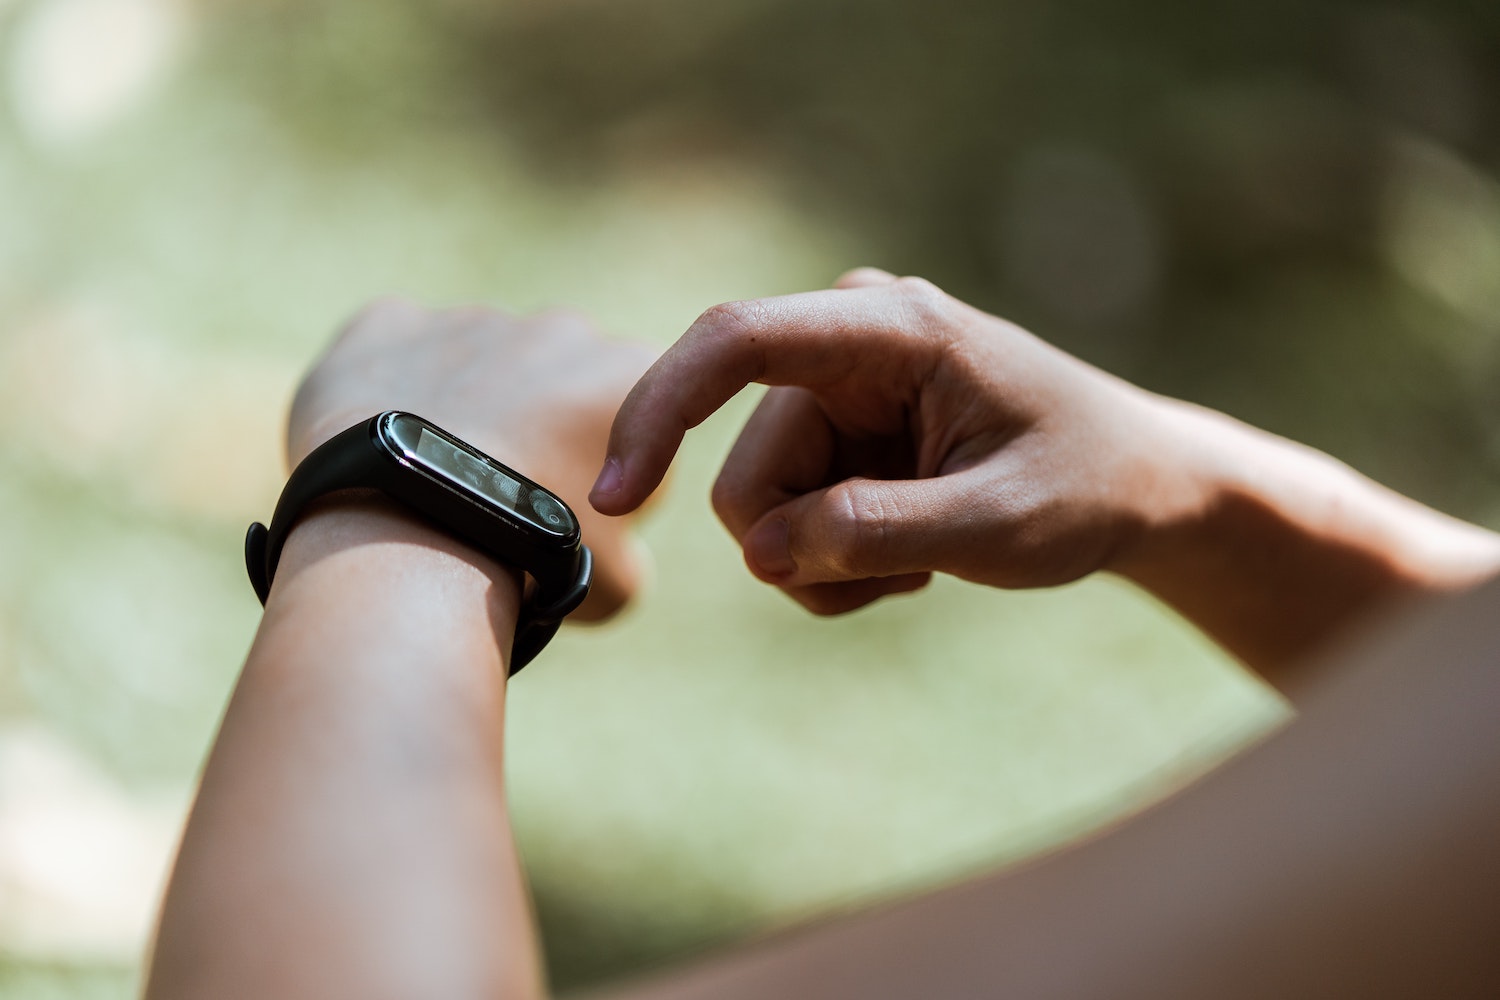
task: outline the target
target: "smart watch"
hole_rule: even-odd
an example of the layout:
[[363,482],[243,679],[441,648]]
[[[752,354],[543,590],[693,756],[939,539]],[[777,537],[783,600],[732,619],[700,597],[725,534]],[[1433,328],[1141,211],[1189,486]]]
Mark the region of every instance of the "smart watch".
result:
[[245,547],[247,569],[257,596],[264,605],[286,538],[302,510],[319,496],[350,489],[376,489],[459,539],[502,562],[525,571],[535,583],[521,605],[509,670],[513,675],[534,658],[588,593],[592,575],[592,553],[581,541],[579,522],[565,503],[554,494],[419,416],[401,411],[386,411],[343,431],[312,451],[293,471],[278,502],[269,527],[258,522],[249,526]]

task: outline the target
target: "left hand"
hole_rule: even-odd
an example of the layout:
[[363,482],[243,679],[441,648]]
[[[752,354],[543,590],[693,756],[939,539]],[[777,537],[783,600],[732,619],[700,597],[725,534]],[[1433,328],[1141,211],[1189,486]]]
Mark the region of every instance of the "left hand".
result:
[[612,615],[638,590],[643,569],[631,525],[597,515],[585,500],[595,472],[603,460],[611,419],[627,392],[653,360],[644,347],[604,339],[581,314],[555,310],[524,317],[478,306],[433,311],[401,299],[383,299],[364,309],[347,324],[300,384],[291,409],[287,431],[287,457],[293,467],[319,444],[344,429],[385,409],[403,409],[424,417],[556,492],[574,509],[595,559],[595,580],[590,596],[575,617],[595,621]]

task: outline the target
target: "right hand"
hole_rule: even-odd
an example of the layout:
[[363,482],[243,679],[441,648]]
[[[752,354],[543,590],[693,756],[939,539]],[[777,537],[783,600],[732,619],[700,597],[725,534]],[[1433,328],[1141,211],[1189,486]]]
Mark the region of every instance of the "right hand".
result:
[[835,289],[712,307],[656,362],[628,395],[613,424],[606,463],[590,499],[600,513],[620,516],[637,508],[660,483],[686,430],[699,424],[750,381],[771,385],[728,457],[713,492],[714,509],[738,541],[751,571],[819,614],[837,614],[925,584],[934,570],[1002,588],[1045,586],[1071,581],[1109,564],[1163,500],[1153,472],[1154,398],[1046,344],[1019,328],[955,300],[926,281],[864,268],[844,276]]

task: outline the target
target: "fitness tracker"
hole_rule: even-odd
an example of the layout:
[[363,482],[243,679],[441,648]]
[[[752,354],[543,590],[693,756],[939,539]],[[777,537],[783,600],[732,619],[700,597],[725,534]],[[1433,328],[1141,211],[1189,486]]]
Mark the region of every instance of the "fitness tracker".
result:
[[588,592],[592,575],[592,553],[581,541],[578,520],[564,502],[554,494],[422,418],[401,411],[386,411],[343,431],[311,452],[292,472],[269,525],[253,523],[246,534],[246,565],[257,596],[265,604],[285,540],[303,508],[322,495],[350,489],[376,489],[484,553],[529,574],[536,583],[521,605],[509,670],[513,675],[534,658],[558,630],[564,617],[580,604]]

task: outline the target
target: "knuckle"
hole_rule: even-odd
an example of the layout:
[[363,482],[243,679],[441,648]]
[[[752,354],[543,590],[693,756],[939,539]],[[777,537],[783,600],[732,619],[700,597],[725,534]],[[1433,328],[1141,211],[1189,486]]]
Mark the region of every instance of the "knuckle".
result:
[[919,377],[925,382],[931,382],[944,372],[951,371],[971,378],[979,368],[972,364],[972,347],[966,334],[962,308],[958,302],[931,282],[919,277],[904,277],[897,280],[903,326],[913,334],[924,363]]
[[909,302],[920,305],[929,305],[941,302],[947,296],[936,285],[927,279],[917,276],[901,276],[893,284],[896,292]]
[[742,300],[734,300],[715,304],[702,312],[696,321],[695,326],[711,329],[740,326],[744,322],[746,303]]
[[886,490],[868,487],[858,491],[845,487],[831,492],[830,501],[834,506],[831,522],[834,526],[832,549],[829,553],[831,568],[841,576],[851,579],[877,575],[886,562],[896,524],[900,521],[900,511]]
[[893,284],[896,289],[900,294],[910,297],[925,297],[940,293],[936,285],[926,278],[914,275],[904,275],[897,278]]
[[951,298],[933,283],[921,277],[907,276],[896,279],[893,286],[912,325],[920,329],[931,330],[945,327],[951,315]]
[[762,347],[756,347],[757,333],[767,327],[767,307],[762,300],[740,300],[717,304],[702,313],[684,339],[692,342],[689,351],[701,359],[713,359],[716,364],[725,366],[746,382],[755,381],[760,377],[764,360],[760,353]]
[[693,326],[704,336],[738,340],[760,326],[763,320],[764,306],[756,300],[737,300],[717,304],[704,311]]

